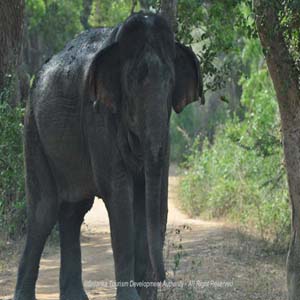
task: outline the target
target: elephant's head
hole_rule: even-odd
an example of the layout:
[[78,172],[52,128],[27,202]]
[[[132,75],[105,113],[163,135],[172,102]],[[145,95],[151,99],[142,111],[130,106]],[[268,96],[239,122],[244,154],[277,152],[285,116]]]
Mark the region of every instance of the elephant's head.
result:
[[132,147],[139,147],[141,153],[145,175],[146,191],[146,211],[149,252],[152,266],[157,276],[157,280],[163,280],[165,275],[163,266],[160,215],[162,169],[168,146],[169,120],[172,107],[178,113],[182,111],[186,105],[199,99],[204,103],[202,79],[198,60],[191,49],[179,43],[175,42],[173,33],[163,17],[149,13],[139,13],[131,16],[122,24],[116,35],[115,42],[100,51],[95,58],[91,66],[89,78],[89,87],[93,98],[103,103],[114,113],[120,116],[122,125],[133,139]]

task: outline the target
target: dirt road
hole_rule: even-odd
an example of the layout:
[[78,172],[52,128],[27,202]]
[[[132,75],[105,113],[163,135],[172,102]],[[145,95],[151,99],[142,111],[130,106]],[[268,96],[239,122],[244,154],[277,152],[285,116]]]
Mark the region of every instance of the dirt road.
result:
[[[256,299],[267,300],[286,300],[285,269],[284,255],[275,255],[262,250],[260,242],[251,237],[241,234],[234,228],[222,223],[191,219],[175,207],[177,196],[178,177],[174,174],[169,178],[169,209],[168,230],[165,251],[169,282],[166,286],[161,289],[160,299],[192,300],[196,299],[203,300],[211,299],[218,300],[252,300]],[[112,249],[111,251],[108,217],[104,206],[101,200],[96,200],[93,209],[87,214],[82,230],[82,253],[84,285],[90,300],[102,300],[113,299],[114,291],[113,287],[105,287],[105,284],[110,283],[114,280]],[[40,267],[40,272],[37,287],[37,300],[59,300],[58,288],[59,268],[59,247],[47,246],[44,252]],[[12,299],[17,269],[17,259],[13,258],[7,266],[1,269],[0,278],[0,299]]]

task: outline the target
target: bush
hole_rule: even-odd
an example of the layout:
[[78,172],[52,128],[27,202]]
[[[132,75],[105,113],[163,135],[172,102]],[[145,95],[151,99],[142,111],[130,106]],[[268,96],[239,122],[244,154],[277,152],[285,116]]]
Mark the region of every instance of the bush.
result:
[[25,223],[25,202],[24,179],[23,156],[23,147],[22,138],[23,126],[22,121],[24,113],[24,109],[20,106],[14,107],[10,106],[6,100],[10,98],[10,94],[9,90],[5,90],[0,95],[0,177],[0,228],[2,228],[5,234],[11,237],[18,235],[24,231]]
[[186,107],[182,113],[178,114],[172,113],[171,118],[170,124],[171,142],[171,161],[178,162],[182,161],[184,153],[186,153],[193,142],[197,131],[199,127],[199,112],[198,103],[194,103]]
[[216,218],[223,217],[238,221],[241,226],[259,233],[263,239],[270,240],[285,247],[288,239],[290,226],[290,217],[286,176],[283,164],[283,153],[280,140],[280,130],[278,110],[273,89],[266,68],[252,73],[251,78],[242,80],[243,89],[242,104],[246,109],[245,118],[241,121],[236,117],[227,121],[225,125],[220,126],[216,132],[213,145],[206,140],[199,151],[199,138],[194,144],[190,153],[187,157],[184,165],[186,170],[181,182],[180,190],[183,209],[193,216],[201,216],[209,218]]

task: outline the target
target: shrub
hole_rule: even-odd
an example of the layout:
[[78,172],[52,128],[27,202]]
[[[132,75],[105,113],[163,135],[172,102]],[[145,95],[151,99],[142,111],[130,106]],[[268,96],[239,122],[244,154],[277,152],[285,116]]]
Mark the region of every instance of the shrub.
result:
[[190,215],[211,218],[225,217],[238,222],[244,228],[253,230],[259,233],[263,239],[270,240],[285,248],[289,235],[290,223],[287,185],[285,172],[283,164],[283,153],[280,140],[280,130],[278,110],[273,89],[266,68],[252,73],[249,79],[242,79],[243,90],[242,103],[246,111],[245,116],[242,121],[235,117],[219,127],[215,134],[214,143],[204,142],[200,152],[199,147],[199,139],[195,141],[190,154],[186,157],[185,168],[185,173],[181,181],[180,191],[182,206]]

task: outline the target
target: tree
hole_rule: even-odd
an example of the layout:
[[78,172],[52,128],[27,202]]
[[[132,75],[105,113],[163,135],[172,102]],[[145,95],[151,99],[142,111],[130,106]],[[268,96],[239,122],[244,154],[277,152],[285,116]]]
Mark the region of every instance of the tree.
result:
[[1,92],[7,83],[7,76],[13,74],[19,62],[22,40],[23,27],[24,9],[24,0],[12,0],[8,1],[4,0],[0,0],[0,29],[1,27],[0,36],[0,90]]
[[67,41],[71,40],[74,36],[76,34],[83,30],[82,22],[86,26],[90,26],[86,21],[88,11],[88,7],[83,8],[83,5],[87,6],[88,0],[66,0],[62,1],[50,0],[25,0],[26,4],[26,19],[27,27],[24,46],[24,61],[26,64],[28,72],[32,75],[37,72],[43,63],[47,60],[55,53],[62,49],[65,45]]
[[300,85],[300,65],[299,61],[300,53],[300,28],[299,24],[300,16],[300,5],[299,1],[253,0],[256,17],[256,23],[261,43],[264,49],[267,64],[274,86],[278,101],[281,118],[285,160],[292,211],[292,234],[287,263],[287,276],[289,296],[290,300],[300,299]]
[[22,46],[24,13],[24,0],[0,0],[0,101],[0,158],[0,171],[1,175],[0,180],[0,227],[5,229],[7,235],[14,235],[24,230],[24,217],[25,213],[24,196],[24,180],[22,167],[23,161],[22,128],[21,122],[23,115],[23,111],[19,106],[15,106],[20,99],[20,90],[23,81],[21,71],[19,67],[21,60],[20,54]]
[[92,27],[112,27],[121,22],[125,20],[130,14],[134,1],[130,0],[117,0],[113,1],[107,0],[93,0],[92,11],[89,22]]
[[83,2],[82,7],[83,5],[82,11],[80,16],[80,20],[82,25],[84,29],[88,29],[90,28],[89,19],[92,9],[93,0],[83,0]]
[[[139,0],[140,5],[141,9],[146,10],[146,11],[150,9],[150,7],[160,12],[167,20],[175,32],[177,28],[177,7],[178,1],[176,0]],[[136,0],[132,0],[134,4]]]
[[176,16],[177,18],[177,0],[161,0],[161,13],[167,20],[175,32],[176,31],[177,23]]
[[[149,10],[149,9],[151,5],[150,1],[151,2],[152,1],[146,0],[141,0],[139,1],[140,3],[141,10],[142,9],[146,11]],[[133,4],[135,1],[136,0],[133,0]]]

